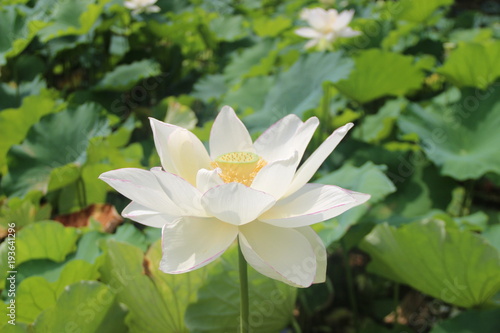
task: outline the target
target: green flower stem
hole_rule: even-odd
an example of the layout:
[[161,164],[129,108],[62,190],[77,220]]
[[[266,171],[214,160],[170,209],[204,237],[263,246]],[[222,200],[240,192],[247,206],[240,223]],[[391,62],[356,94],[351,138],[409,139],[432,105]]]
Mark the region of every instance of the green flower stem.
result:
[[348,294],[349,300],[353,314],[353,320],[355,328],[355,332],[358,333],[359,331],[359,321],[358,308],[356,298],[356,293],[354,287],[354,281],[350,265],[349,264],[349,254],[348,249],[344,240],[342,238],[341,243],[343,256],[345,268],[347,285],[348,285]]
[[245,259],[241,250],[240,242],[238,240],[239,265],[240,292],[240,333],[248,333],[249,331],[248,325],[249,321],[249,301],[248,284],[247,263]]

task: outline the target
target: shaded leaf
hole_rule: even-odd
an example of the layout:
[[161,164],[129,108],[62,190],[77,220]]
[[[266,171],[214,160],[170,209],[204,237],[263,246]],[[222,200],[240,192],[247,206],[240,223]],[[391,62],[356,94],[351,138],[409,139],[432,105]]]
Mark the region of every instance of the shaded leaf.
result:
[[183,319],[183,314],[188,304],[194,300],[195,292],[201,284],[206,274],[204,268],[192,272],[178,275],[168,275],[158,270],[161,250],[160,241],[156,242],[151,248],[146,256],[146,266],[148,271],[144,272],[145,266],[143,266],[144,254],[139,248],[129,244],[108,240],[107,245],[107,253],[105,259],[105,263],[101,268],[102,279],[107,283],[112,283],[117,296],[117,300],[126,305],[129,310],[128,324],[130,332],[145,333],[155,333],[164,331],[173,332],[187,332]]
[[352,61],[348,58],[344,58],[342,52],[335,52],[333,53],[314,53],[302,56],[289,70],[279,75],[278,76],[266,99],[262,109],[245,118],[245,122],[249,125],[253,127],[263,128],[268,126],[287,114],[293,113],[301,117],[305,111],[318,107],[323,91],[322,85],[324,81],[337,82],[347,77],[353,67]]
[[[191,333],[205,333],[238,332],[239,322],[239,301],[240,303],[238,268],[238,254],[235,246],[225,253],[219,264],[211,268],[207,282],[198,292],[198,301],[188,306],[185,319],[187,327]],[[249,326],[251,331],[266,333],[273,333],[278,332],[286,326],[291,318],[295,303],[296,289],[283,283],[267,278],[249,267],[249,297],[250,301],[249,318]]]
[[161,70],[159,64],[152,60],[144,59],[146,60],[137,61],[130,64],[119,65],[113,69],[113,71],[106,73],[102,79],[93,87],[95,90],[124,91],[132,88],[138,82],[143,79],[155,76],[161,74]]
[[362,123],[354,129],[354,137],[363,141],[370,143],[377,143],[386,138],[391,134],[395,123],[401,111],[406,107],[407,101],[404,99],[388,100],[376,115],[368,115],[364,118]]
[[500,156],[497,152],[497,147],[491,142],[500,142],[500,136],[500,96],[489,91],[478,99],[472,91],[463,91],[462,98],[458,103],[444,107],[433,104],[423,108],[415,104],[410,105],[409,112],[401,116],[398,120],[399,127],[406,133],[416,133],[422,141],[422,146],[429,159],[441,168],[441,173],[461,180],[478,178],[490,171],[500,173]]
[[500,309],[490,309],[486,310],[471,310],[461,313],[457,316],[438,323],[430,332],[431,333],[496,333],[500,325]]

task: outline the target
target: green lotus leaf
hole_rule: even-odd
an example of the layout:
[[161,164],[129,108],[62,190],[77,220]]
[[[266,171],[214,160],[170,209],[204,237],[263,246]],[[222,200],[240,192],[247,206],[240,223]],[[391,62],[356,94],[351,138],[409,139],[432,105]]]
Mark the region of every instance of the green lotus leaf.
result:
[[3,191],[12,196],[23,196],[31,190],[39,190],[45,193],[49,190],[54,190],[75,181],[78,176],[78,169],[86,160],[86,152],[91,138],[106,135],[108,131],[106,120],[99,116],[100,108],[93,104],[84,104],[75,109],[70,109],[43,117],[38,123],[33,126],[24,142],[20,145],[13,146],[9,152],[9,173],[2,180]]
[[118,301],[126,305],[129,310],[128,324],[130,332],[145,333],[153,333],[165,331],[172,332],[188,332],[183,319],[185,310],[188,304],[196,299],[196,291],[201,285],[206,275],[205,269],[201,269],[188,273],[177,275],[170,275],[159,271],[159,262],[161,258],[161,242],[157,241],[149,250],[145,258],[143,251],[132,245],[115,241],[110,239],[107,243],[107,252],[104,264],[101,268],[102,280],[113,287],[116,293]]
[[500,141],[500,96],[492,90],[479,93],[472,91],[466,90],[458,103],[446,106],[431,104],[424,108],[416,104],[411,104],[407,113],[403,114],[398,120],[399,126],[404,133],[417,133],[421,140],[423,148],[429,159],[441,168],[441,173],[459,180],[476,179],[489,172],[500,173],[500,156],[496,145],[491,143]]
[[54,282],[49,282],[44,278],[39,276],[35,276],[24,279],[19,285],[16,295],[16,302],[21,310],[16,319],[21,322],[30,323],[34,322],[37,317],[42,311],[55,305],[58,298],[67,286],[82,280],[95,280],[98,276],[96,267],[82,260],[72,260],[65,265],[58,280]]
[[11,267],[7,259],[9,250],[9,243],[6,241],[0,244],[0,258],[2,258],[0,265],[0,288],[3,288],[7,271],[11,270],[25,262],[35,259],[49,259],[56,262],[62,262],[68,254],[74,251],[76,247],[76,242],[79,236],[78,230],[74,228],[64,227],[61,223],[52,221],[43,221],[31,224],[23,228],[16,234],[15,247],[15,265]]
[[[238,332],[240,304],[238,266],[238,255],[237,248],[233,247],[226,252],[218,263],[211,265],[206,283],[198,292],[198,300],[190,305],[187,309],[185,318],[186,324],[191,333],[205,333]],[[249,267],[249,297],[250,301],[249,322],[250,331],[265,333],[275,333],[283,329],[289,322],[295,305],[296,289],[283,283],[267,278]]]
[[453,51],[445,62],[443,66],[438,69],[438,72],[442,74],[457,86],[476,87],[484,90],[500,76],[500,66],[497,64],[500,57],[500,41],[493,42],[475,43],[473,42],[461,44]]
[[[19,108],[13,109],[5,109],[0,112],[0,131],[2,134],[2,140],[0,140],[0,170],[6,164],[6,154],[11,146],[19,143],[24,139],[30,128],[33,124],[37,123],[42,116],[58,111],[57,104],[55,99],[56,95],[52,92],[44,91],[39,95],[26,97]],[[23,113],[23,117],[18,116]]]
[[487,310],[471,310],[461,313],[455,317],[448,319],[437,324],[429,333],[474,333],[478,332],[485,333],[492,333],[496,332],[500,326],[500,309],[489,309]]
[[467,230],[461,230],[455,227],[445,226],[445,222],[441,220],[431,219],[411,223],[397,228],[384,224],[378,225],[365,238],[360,245],[361,249],[365,251],[371,256],[372,260],[368,266],[369,271],[395,281],[406,284],[426,294],[452,304],[463,307],[469,307],[478,306],[485,303],[500,290],[500,252],[481,237]]
[[276,80],[267,97],[261,110],[245,118],[245,123],[252,127],[260,128],[261,129],[270,125],[287,114],[294,113],[300,117],[308,110],[313,109],[319,105],[323,91],[323,81],[334,82],[347,78],[353,66],[353,62],[349,59],[344,57],[342,52],[335,52],[333,53],[315,53],[304,55],[288,70],[278,75]]
[[354,137],[363,141],[370,143],[378,143],[389,136],[400,113],[406,107],[407,101],[404,99],[388,100],[377,114],[366,116],[360,126],[356,126],[354,130]]
[[444,6],[448,6],[453,4],[454,0],[403,0],[396,4],[393,9],[396,13],[397,19],[399,20],[403,20],[417,23],[421,23],[428,19],[439,7]]
[[38,35],[44,43],[45,42],[62,36],[75,35],[82,35],[86,34],[91,30],[101,14],[104,6],[109,0],[95,0],[67,0],[55,2],[53,11],[50,16],[50,25],[43,28],[38,32]]
[[56,305],[46,310],[39,316],[35,322],[34,327],[35,332],[60,332],[73,331],[77,330],[82,333],[120,333],[128,331],[125,322],[125,317],[127,312],[117,301],[112,289],[106,285],[96,281],[82,281],[68,286],[62,293],[58,299]]
[[210,28],[215,34],[220,41],[226,41],[231,42],[242,38],[248,35],[248,29],[247,25],[243,16],[239,15],[233,16],[221,16],[211,21],[209,25]]
[[[161,74],[160,66],[156,61],[146,59],[146,60],[137,61],[130,64],[118,65],[113,71],[106,73],[104,77],[94,86],[94,90],[123,91],[133,88],[136,83],[143,79],[155,76]],[[139,90],[137,92],[142,98],[144,94],[147,94],[147,84],[143,87],[140,87],[145,91]]]
[[414,64],[414,59],[413,57],[376,49],[372,49],[362,52],[355,58],[355,68],[352,72],[349,77],[334,84],[340,92],[348,97],[361,103],[365,103],[384,96],[403,96],[409,93],[413,90],[419,89],[422,83],[423,75],[420,68]]

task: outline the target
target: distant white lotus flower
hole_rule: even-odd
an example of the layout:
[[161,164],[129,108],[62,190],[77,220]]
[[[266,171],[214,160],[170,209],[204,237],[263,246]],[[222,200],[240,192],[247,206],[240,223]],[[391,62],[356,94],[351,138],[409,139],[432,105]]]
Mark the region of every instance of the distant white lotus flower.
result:
[[221,111],[214,122],[209,139],[210,155],[200,140],[191,131],[150,118],[156,147],[161,160],[162,168],[154,168],[149,171],[132,168],[119,169],[103,173],[99,178],[133,201],[122,211],[124,216],[145,225],[163,228],[162,237],[163,257],[159,266],[162,271],[173,274],[188,272],[204,266],[216,259],[238,238],[242,252],[247,262],[260,273],[294,286],[304,287],[325,281],[327,256],[324,244],[309,225],[332,218],[368,200],[370,195],[346,190],[336,186],[307,183],[353,125],[349,123],[338,129],[298,168],[299,163],[310,140],[319,123],[315,116],[303,123],[296,115],[288,115],[272,126],[253,143],[248,131],[231,108],[226,106]]
[[342,37],[352,37],[360,35],[360,32],[352,29],[348,26],[352,19],[354,14],[354,10],[347,10],[339,13],[334,9],[325,10],[322,8],[315,8],[311,9],[304,9],[301,13],[300,18],[306,21],[311,26],[297,29],[295,33],[300,36],[312,39],[304,45],[307,49],[317,45],[320,50],[324,50],[330,47],[331,43],[336,39]]
[[160,7],[153,5],[158,1],[156,0],[129,0],[124,3],[125,7],[131,10],[133,14],[139,14],[143,12],[150,13],[160,12]]

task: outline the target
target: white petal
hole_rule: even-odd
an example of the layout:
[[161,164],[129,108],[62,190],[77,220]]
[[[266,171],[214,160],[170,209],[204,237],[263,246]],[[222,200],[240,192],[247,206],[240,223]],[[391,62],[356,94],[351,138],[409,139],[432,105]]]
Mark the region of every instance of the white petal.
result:
[[199,170],[197,176],[196,187],[203,193],[204,193],[213,187],[224,184],[223,180],[221,179],[219,175],[221,171],[220,168],[217,168],[213,170],[209,170],[203,169]]
[[194,134],[183,128],[156,120],[150,117],[150,121],[153,132],[155,145],[161,160],[162,165],[165,171],[177,174],[184,178],[192,184],[195,184],[197,171],[203,168],[210,168],[210,158],[203,144]]
[[337,31],[347,27],[351,21],[353,17],[354,13],[354,10],[346,10],[339,13],[332,27],[332,29]]
[[242,225],[254,220],[265,211],[271,207],[276,201],[273,196],[268,194],[251,188],[239,183],[228,183],[210,189],[202,197],[202,204],[207,212],[225,222],[236,225]]
[[294,229],[298,231],[305,237],[306,237],[310,244],[313,249],[316,259],[317,268],[315,277],[313,283],[321,283],[325,282],[326,278],[327,260],[327,252],[322,240],[317,234],[311,227],[302,227]]
[[167,195],[163,190],[154,174],[152,172],[140,169],[130,168],[123,168],[106,172],[100,175],[99,179],[103,180],[120,193],[131,200],[141,205],[165,214],[180,216],[182,211],[179,208]]
[[130,1],[126,1],[124,4],[125,7],[129,9],[133,9],[137,8],[137,4],[133,2]]
[[146,8],[146,12],[151,13],[155,13],[160,11],[160,7],[159,7],[155,5],[151,6],[150,6]]
[[348,38],[357,36],[361,35],[361,32],[359,31],[354,30],[348,27],[347,27],[338,32],[338,36],[341,37]]
[[298,170],[285,196],[292,194],[306,184],[316,172],[325,160],[332,152],[353,126],[351,122],[334,131],[302,165]]
[[170,136],[167,145],[169,157],[171,158],[175,168],[175,173],[182,177],[195,186],[197,173],[201,169],[210,167],[211,160],[204,146],[196,136],[187,130],[183,129],[178,129]]
[[139,223],[149,226],[158,228],[162,228],[165,224],[173,222],[179,218],[179,216],[173,216],[168,214],[162,213],[157,212],[159,211],[152,210],[135,202],[131,202],[122,212],[122,216],[123,216]]
[[241,227],[239,237],[242,252],[246,260],[251,266],[262,274],[274,279],[279,280],[291,285],[299,287],[308,287],[313,283],[317,269],[316,257],[309,241],[303,234],[296,230],[275,227],[259,222],[253,222]]
[[319,43],[320,39],[313,39],[309,41],[305,44],[305,48],[308,49],[312,47],[313,47]]
[[151,171],[158,181],[163,190],[170,199],[178,206],[181,211],[181,215],[204,217],[208,216],[201,204],[201,197],[202,193],[196,188],[182,178],[174,174],[166,172],[158,168],[153,168]]
[[215,120],[210,133],[210,156],[214,160],[221,155],[233,152],[255,152],[250,135],[246,127],[236,115],[233,109],[228,106],[224,106]]
[[263,133],[259,137],[254,144],[257,154],[269,163],[274,161],[288,158],[292,155],[294,151],[297,151],[299,160],[302,158],[304,152],[316,129],[319,124],[319,120],[315,117],[311,117],[304,123],[295,114],[288,115],[277,122],[270,127]]
[[299,162],[298,153],[296,151],[289,159],[275,161],[263,167],[258,173],[251,185],[251,187],[257,190],[262,191],[271,195],[277,200],[282,197],[287,190],[293,178]]
[[337,10],[333,9],[329,9],[327,12],[328,25],[331,27],[336,20],[337,20],[338,14]]
[[293,228],[305,226],[320,222],[337,216],[351,208],[361,204],[369,199],[371,195],[346,190],[336,186],[309,183],[304,186],[293,194],[285,198],[280,200],[270,209],[259,217],[259,220],[277,226],[287,228]]
[[187,272],[200,268],[206,265],[219,257],[231,244],[235,239],[238,232],[238,228],[234,226],[220,221],[214,218],[205,218],[183,217],[174,223],[167,224],[163,227],[162,236],[162,249],[163,255],[160,265],[160,270],[166,273],[175,274]]
[[328,17],[327,13],[324,9],[320,8],[314,8],[309,11],[309,14],[307,18],[307,22],[308,22],[310,26],[317,30],[322,30],[326,28],[327,28],[328,21]]
[[304,28],[300,28],[295,30],[295,33],[300,36],[302,37],[309,38],[317,38],[321,36],[322,34],[316,30],[311,28],[305,27]]

